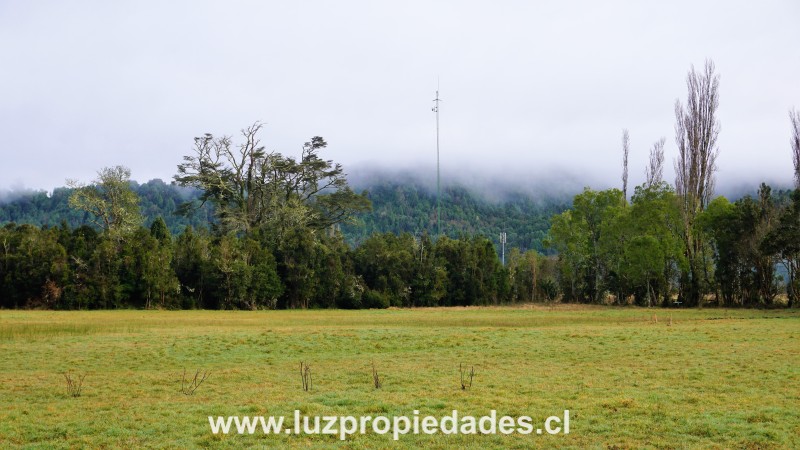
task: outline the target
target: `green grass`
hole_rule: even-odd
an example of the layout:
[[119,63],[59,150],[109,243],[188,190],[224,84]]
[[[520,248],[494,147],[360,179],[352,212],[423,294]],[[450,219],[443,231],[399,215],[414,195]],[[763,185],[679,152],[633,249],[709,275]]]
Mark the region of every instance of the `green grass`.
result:
[[[0,310],[0,448],[241,447],[438,448],[800,448],[800,311],[686,310],[562,306],[553,308],[470,308],[360,311],[266,311],[262,312],[150,311],[49,312]],[[458,409],[460,415],[483,416],[494,408],[501,415],[531,415],[536,422],[569,409],[572,414],[569,435],[404,435],[395,443],[390,436],[356,435],[341,443],[335,436],[212,435],[207,416],[292,415],[296,408],[309,415],[412,415],[413,411],[440,417]],[[180,392],[182,371],[209,370],[210,376],[191,397]],[[82,396],[68,396],[63,373],[86,374]],[[476,376],[471,390],[460,389],[458,363],[475,365]],[[312,365],[313,391],[303,392],[298,369],[301,359]],[[381,374],[383,388],[377,391],[372,384],[372,362]]]

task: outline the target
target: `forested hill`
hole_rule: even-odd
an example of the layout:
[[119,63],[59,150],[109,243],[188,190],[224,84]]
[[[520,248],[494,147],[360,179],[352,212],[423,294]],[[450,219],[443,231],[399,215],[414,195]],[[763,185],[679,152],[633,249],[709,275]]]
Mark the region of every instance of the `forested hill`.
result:
[[[441,211],[441,233],[452,237],[478,235],[487,236],[498,246],[501,231],[507,232],[507,248],[517,247],[522,250],[535,249],[543,253],[542,242],[550,226],[550,217],[567,209],[571,203],[571,197],[546,197],[538,198],[522,193],[506,193],[500,200],[488,200],[479,193],[474,193],[461,186],[452,185],[442,188]],[[426,232],[431,235],[436,234],[437,201],[435,193],[417,183],[391,181],[375,182],[364,188],[373,206],[373,211],[358,215],[356,223],[341,226],[343,233],[351,244],[358,244],[374,232],[386,232],[420,234]]]
[[[507,247],[543,251],[542,240],[547,232],[551,215],[563,212],[570,204],[570,198],[535,197],[520,193],[510,193],[500,200],[489,200],[460,186],[454,185],[442,188],[441,217],[442,233],[454,237],[465,235],[485,235],[498,245],[501,231],[507,232]],[[356,245],[375,232],[386,232],[419,234],[427,232],[433,236],[436,232],[436,194],[415,182],[373,181],[367,184],[355,186],[359,192],[366,190],[373,205],[373,211],[358,215],[356,223],[342,226],[342,231],[350,245]],[[59,226],[63,220],[73,228],[90,222],[87,213],[69,208],[68,201],[72,188],[56,188],[51,195],[43,191],[13,194],[13,199],[0,202],[0,224],[11,222],[53,226]],[[213,209],[208,205],[187,217],[176,215],[177,207],[186,200],[196,198],[199,192],[157,180],[141,184],[132,182],[133,189],[139,196],[142,213],[147,227],[157,216],[162,216],[173,233],[178,234],[185,226],[206,227],[214,220]]]
[[[12,222],[33,224],[39,226],[45,225],[53,227],[58,226],[64,221],[72,228],[91,223],[87,213],[69,207],[68,200],[74,189],[63,187],[54,189],[51,195],[43,191],[16,193],[11,194],[8,199],[0,202],[0,224]],[[132,188],[140,198],[140,206],[145,225],[149,226],[156,217],[163,217],[172,233],[177,234],[188,225],[195,227],[207,227],[210,222],[214,220],[213,210],[209,205],[195,211],[187,217],[176,214],[178,206],[188,200],[199,197],[199,192],[191,189],[184,188],[155,179],[143,184],[131,182]]]

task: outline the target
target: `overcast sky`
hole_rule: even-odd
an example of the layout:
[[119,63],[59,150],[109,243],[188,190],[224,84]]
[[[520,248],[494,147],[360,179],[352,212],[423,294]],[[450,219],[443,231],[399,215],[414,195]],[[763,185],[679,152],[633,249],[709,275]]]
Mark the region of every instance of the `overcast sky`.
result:
[[444,174],[531,180],[571,174],[598,188],[620,184],[621,131],[628,127],[631,136],[630,185],[641,184],[650,145],[666,136],[667,180],[673,181],[675,99],[686,100],[686,72],[712,58],[721,77],[719,118],[721,123],[718,185],[791,181],[788,109],[800,106],[800,6],[798,0],[703,1],[355,1],[77,1],[63,2],[0,0],[0,190],[23,187],[50,189],[71,178],[89,182],[101,167],[123,164],[131,168],[134,180],[171,179],[182,156],[190,153],[194,136],[232,134],[258,119],[266,123],[262,139],[268,149],[295,155],[310,136],[321,135],[330,143],[324,155],[354,170],[370,166],[411,169],[427,175],[435,166],[435,124],[431,101],[440,79],[442,165]]

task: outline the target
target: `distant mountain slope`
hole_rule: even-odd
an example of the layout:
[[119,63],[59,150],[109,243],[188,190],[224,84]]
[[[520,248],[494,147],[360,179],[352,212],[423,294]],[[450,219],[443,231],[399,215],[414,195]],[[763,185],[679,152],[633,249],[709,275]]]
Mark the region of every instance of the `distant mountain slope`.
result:
[[[547,197],[535,199],[529,195],[518,193],[507,193],[499,200],[490,200],[461,186],[448,186],[442,188],[441,215],[441,233],[453,237],[464,235],[485,235],[498,245],[501,231],[507,232],[507,248],[517,247],[523,250],[534,249],[543,252],[542,242],[549,228],[551,216],[562,212],[571,205],[570,199]],[[431,235],[436,235],[436,194],[415,183],[403,183],[391,181],[376,182],[365,188],[373,205],[373,211],[358,216],[356,224],[342,226],[342,230],[349,242],[355,245],[374,232],[387,232],[419,234],[426,232]]]
[[[51,196],[43,191],[38,191],[12,194],[13,199],[0,203],[0,224],[11,222],[33,224],[39,226],[47,225],[52,227],[59,226],[63,220],[71,227],[77,227],[91,222],[87,214],[70,208],[67,201],[73,190],[69,188],[55,188]],[[213,217],[213,209],[208,205],[196,211],[188,217],[175,215],[175,211],[182,202],[199,197],[199,191],[183,188],[156,179],[143,184],[132,182],[132,188],[140,196],[140,206],[145,225],[149,226],[156,217],[162,216],[173,233],[179,233],[188,225],[195,227],[207,227]]]
[[[549,218],[569,207],[569,199],[543,198],[536,199],[521,193],[506,194],[502,200],[489,200],[460,186],[443,187],[441,209],[442,233],[450,236],[483,234],[493,240],[499,246],[499,236],[502,230],[507,233],[507,246],[543,251],[542,241],[549,228]],[[348,243],[356,245],[375,232],[409,233],[413,234],[426,232],[436,235],[436,195],[416,182],[374,181],[356,188],[367,191],[373,205],[373,210],[358,216],[355,224],[342,225],[342,230]],[[0,224],[11,222],[58,227],[63,220],[73,228],[90,222],[85,213],[68,208],[68,199],[72,191],[68,188],[56,188],[51,196],[44,192],[32,192],[16,194],[14,199],[0,204]],[[180,233],[185,226],[206,227],[213,221],[213,208],[209,204],[188,217],[175,215],[176,208],[186,200],[196,199],[200,192],[155,180],[143,184],[131,183],[141,200],[141,209],[147,227],[157,216],[162,216],[173,233]]]

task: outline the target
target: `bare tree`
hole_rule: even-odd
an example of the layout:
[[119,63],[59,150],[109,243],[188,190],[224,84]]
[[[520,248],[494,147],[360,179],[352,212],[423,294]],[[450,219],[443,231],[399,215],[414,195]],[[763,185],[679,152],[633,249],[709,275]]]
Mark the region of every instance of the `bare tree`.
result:
[[627,129],[623,129],[622,137],[623,159],[623,170],[622,174],[623,188],[623,195],[627,202],[627,194],[628,172],[628,165],[629,143],[629,133]]
[[689,263],[688,271],[682,275],[682,287],[689,290],[683,292],[687,305],[697,305],[701,297],[699,278],[705,266],[702,260],[703,249],[702,240],[695,235],[694,223],[698,214],[703,211],[713,195],[717,157],[719,152],[717,142],[720,126],[716,116],[719,100],[718,96],[719,76],[714,73],[715,66],[711,60],[706,60],[704,70],[698,73],[693,66],[687,77],[688,96],[686,106],[682,105],[678,99],[675,105],[676,123],[675,127],[676,139],[679,155],[675,162],[676,179],[675,184],[676,190],[681,202],[680,206],[683,222],[683,237],[686,255]]
[[790,120],[792,125],[792,135],[790,140],[793,154],[795,188],[800,190],[800,111],[793,109],[789,113]]
[[[222,230],[249,233],[258,228],[275,230],[280,237],[285,230],[306,227],[316,230],[323,230],[351,218],[353,213],[368,210],[371,206],[365,196],[354,193],[348,184],[341,164],[320,158],[318,153],[328,145],[322,137],[316,136],[303,145],[300,160],[274,152],[267,152],[258,137],[264,124],[257,122],[241,131],[243,142],[236,147],[231,137],[216,138],[210,134],[195,138],[195,155],[184,157],[184,162],[178,166],[178,174],[174,177],[179,185],[194,187],[203,191],[199,199],[200,203],[214,202]],[[183,204],[180,211],[185,212],[196,206],[198,202]]]
[[645,171],[646,179],[646,185],[649,187],[660,183],[663,179],[664,151],[665,139],[663,136],[659,141],[655,142],[650,151],[649,163]]

